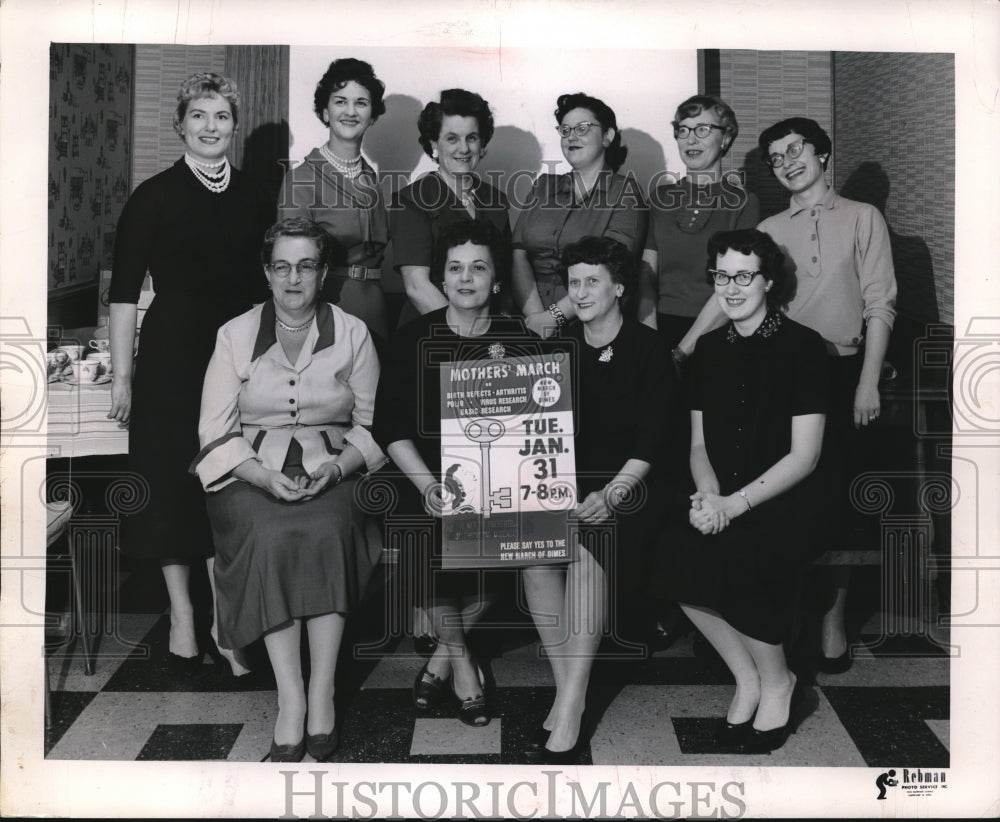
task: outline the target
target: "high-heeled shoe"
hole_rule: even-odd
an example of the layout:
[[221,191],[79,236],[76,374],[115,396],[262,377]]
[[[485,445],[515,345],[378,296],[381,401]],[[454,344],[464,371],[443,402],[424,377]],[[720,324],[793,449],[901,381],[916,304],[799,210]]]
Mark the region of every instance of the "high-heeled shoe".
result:
[[215,664],[222,665],[225,661],[231,676],[238,679],[252,673],[251,669],[245,666],[241,658],[243,655],[239,649],[231,649],[223,648],[219,643],[215,630],[210,630],[209,635],[211,642],[206,644],[207,652]]
[[478,683],[481,690],[478,694],[468,698],[460,698],[454,689],[455,685],[454,677],[452,677],[452,687],[455,698],[459,701],[458,717],[463,723],[474,727],[482,727],[489,724],[491,718],[489,714],[485,691],[484,677],[482,669],[477,665],[475,667]]
[[575,743],[570,749],[563,751],[553,751],[547,747],[543,747],[541,753],[541,763],[547,765],[571,765],[576,763],[584,747],[583,731],[581,730]]
[[766,730],[753,729],[745,739],[739,744],[739,752],[745,754],[759,754],[770,753],[783,747],[790,735],[794,734],[804,719],[809,715],[809,711],[803,711],[806,689],[802,678],[797,678],[790,701],[788,718],[784,725]]
[[413,691],[413,702],[415,707],[420,710],[429,710],[441,704],[452,695],[452,691],[449,685],[452,678],[451,672],[445,679],[428,672],[428,663],[425,663],[416,678]]
[[528,755],[539,755],[544,750],[551,733],[552,732],[540,724],[528,737],[524,744],[524,752]]
[[202,663],[203,654],[201,651],[192,657],[183,657],[168,651],[167,656],[167,663],[168,667],[173,673],[186,674],[194,673],[200,670]]
[[721,719],[714,734],[714,740],[719,747],[729,748],[737,746],[749,736],[753,730],[753,722],[756,714],[756,710],[749,719],[740,723],[730,723],[726,717]]
[[335,726],[328,734],[306,734],[305,739],[305,744],[307,752],[318,762],[325,762],[336,751],[339,746],[339,736]]
[[294,763],[300,762],[304,758],[306,747],[306,740],[304,738],[295,744],[279,745],[273,739],[270,748],[269,758],[271,762]]
[[421,656],[427,658],[431,657],[438,646],[438,638],[430,634],[423,634],[415,636],[413,642],[415,651]]

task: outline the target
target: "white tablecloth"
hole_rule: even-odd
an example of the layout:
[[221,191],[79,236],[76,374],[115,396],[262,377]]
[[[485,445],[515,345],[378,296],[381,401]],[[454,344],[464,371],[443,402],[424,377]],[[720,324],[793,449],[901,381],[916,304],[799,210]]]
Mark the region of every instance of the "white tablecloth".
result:
[[55,458],[128,453],[128,432],[115,421],[106,418],[111,402],[110,384],[76,386],[58,382],[48,384],[48,457]]

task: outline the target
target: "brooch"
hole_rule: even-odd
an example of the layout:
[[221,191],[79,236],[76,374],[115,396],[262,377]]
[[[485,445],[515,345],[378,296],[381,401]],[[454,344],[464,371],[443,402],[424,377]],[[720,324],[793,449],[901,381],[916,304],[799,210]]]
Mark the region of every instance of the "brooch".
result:
[[613,356],[613,347],[609,345],[601,351],[599,358],[599,362],[605,363],[610,362]]
[[505,347],[500,343],[492,343],[488,349],[488,356],[492,359],[503,359],[505,356]]

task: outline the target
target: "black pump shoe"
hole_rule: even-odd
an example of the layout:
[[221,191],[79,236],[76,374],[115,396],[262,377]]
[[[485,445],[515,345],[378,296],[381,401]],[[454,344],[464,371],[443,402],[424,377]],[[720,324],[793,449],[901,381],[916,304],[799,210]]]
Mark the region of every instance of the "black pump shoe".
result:
[[298,744],[280,745],[273,740],[271,744],[269,757],[271,762],[294,763],[300,762],[304,758],[306,747],[306,740],[303,738]]
[[306,734],[305,743],[307,752],[318,762],[325,762],[336,751],[339,746],[339,736],[335,727],[330,733],[324,734]]
[[805,699],[808,687],[800,677],[794,687],[789,708],[789,715],[785,724],[776,728],[765,730],[752,729],[750,733],[739,746],[739,752],[745,754],[759,754],[770,753],[783,747],[790,735],[794,734],[803,721],[812,711],[805,706]]
[[724,748],[733,748],[737,747],[750,735],[753,730],[753,722],[756,711],[752,717],[744,722],[738,723],[730,723],[727,718],[721,719],[715,732],[714,739],[717,745]]
[[453,694],[450,685],[452,678],[451,672],[445,679],[429,672],[426,663],[418,674],[414,684],[413,695],[414,706],[419,710],[430,710],[441,704]]
[[545,747],[542,748],[541,755],[541,763],[547,765],[571,765],[576,764],[584,747],[584,742],[582,730],[573,746],[569,749],[565,751],[553,751]]
[[551,731],[540,725],[528,736],[524,744],[524,752],[528,755],[539,756],[544,749],[551,733]]

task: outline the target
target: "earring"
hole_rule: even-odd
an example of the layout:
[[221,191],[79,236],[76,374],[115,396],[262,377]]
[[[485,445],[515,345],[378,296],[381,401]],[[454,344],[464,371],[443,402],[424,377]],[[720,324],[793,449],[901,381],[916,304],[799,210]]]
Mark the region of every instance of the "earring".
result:
[[772,284],[771,283],[767,283],[765,286],[765,292],[769,292],[772,286]]
[[439,157],[438,152],[438,151],[435,147],[432,151],[431,156],[433,160],[437,161]]
[[442,282],[441,290],[442,288],[442,292],[446,294],[447,292],[447,285],[443,283]]
[[500,284],[495,282],[492,286],[492,292],[494,295],[499,294],[501,289]]
[[623,296],[624,290],[623,288],[620,288],[616,290],[616,296],[617,298],[621,298]]

